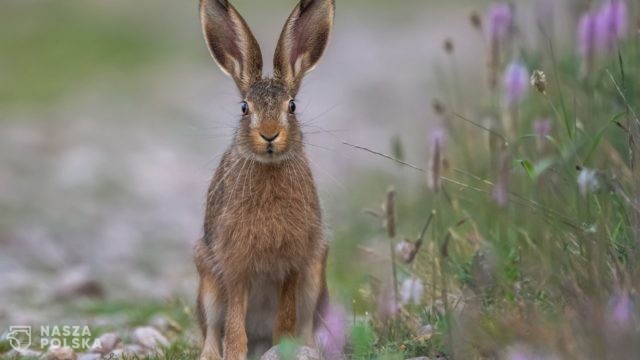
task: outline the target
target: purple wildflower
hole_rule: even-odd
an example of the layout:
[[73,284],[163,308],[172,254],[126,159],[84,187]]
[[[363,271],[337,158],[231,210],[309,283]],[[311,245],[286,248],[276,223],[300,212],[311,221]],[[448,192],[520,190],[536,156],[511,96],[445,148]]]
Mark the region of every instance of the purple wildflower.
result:
[[611,301],[611,307],[609,315],[610,322],[618,329],[629,329],[633,324],[635,316],[634,305],[633,299],[631,297],[627,292],[620,292],[613,297]]
[[596,48],[596,38],[597,16],[592,12],[587,12],[582,15],[579,23],[578,32],[578,49],[581,56],[587,61],[592,61]]
[[395,296],[395,292],[392,286],[384,286],[379,292],[377,298],[377,315],[383,322],[391,318],[395,317],[400,308],[399,304]]
[[442,127],[438,126],[430,130],[428,137],[429,142],[435,147],[437,146],[441,148],[445,145],[447,138],[447,134],[446,130]]
[[510,107],[517,105],[523,98],[529,87],[529,73],[527,68],[521,61],[515,61],[509,64],[505,72],[503,81],[505,100],[507,105]]
[[503,207],[507,205],[509,198],[507,187],[504,181],[500,181],[495,184],[493,189],[492,192],[492,197],[495,202],[500,206]]
[[550,119],[546,118],[545,119],[541,119],[536,121],[533,126],[534,130],[534,132],[538,137],[543,138],[544,138],[550,135],[552,128],[552,122]]
[[533,125],[533,130],[536,137],[536,144],[539,151],[543,150],[544,146],[546,142],[546,138],[551,134],[552,128],[552,121],[547,118],[545,119],[540,119],[536,121]]
[[514,25],[514,14],[512,6],[506,3],[497,3],[490,6],[487,15],[489,27],[489,37],[491,42],[501,42],[506,40],[510,35]]
[[324,313],[321,325],[317,333],[317,338],[318,344],[323,354],[323,358],[327,360],[340,360],[344,358],[343,351],[347,337],[346,332],[347,314],[343,307],[336,305],[330,305]]
[[627,31],[629,18],[627,5],[625,0],[607,0],[600,9],[597,16],[596,37],[599,49],[603,51],[610,52],[614,51],[618,41],[624,38]]

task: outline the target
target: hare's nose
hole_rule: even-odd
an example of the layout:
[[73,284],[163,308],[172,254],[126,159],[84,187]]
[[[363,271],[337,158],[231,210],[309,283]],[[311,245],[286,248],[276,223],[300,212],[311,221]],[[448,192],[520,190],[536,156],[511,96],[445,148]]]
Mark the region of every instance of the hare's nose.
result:
[[260,133],[260,136],[266,141],[270,143],[274,141],[279,137],[280,133],[281,132],[278,132],[270,136],[268,136],[262,133]]

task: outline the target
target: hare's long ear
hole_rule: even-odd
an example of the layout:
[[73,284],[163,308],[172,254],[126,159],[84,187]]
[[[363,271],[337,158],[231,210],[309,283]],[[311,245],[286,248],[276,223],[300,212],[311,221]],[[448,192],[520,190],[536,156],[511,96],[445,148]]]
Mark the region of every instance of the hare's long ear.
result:
[[200,14],[204,35],[211,53],[216,62],[223,71],[234,79],[243,97],[252,84],[262,77],[262,55],[258,43],[244,20],[234,7],[226,0],[200,0]]
[[312,71],[323,54],[328,44],[333,24],[335,9],[335,0],[302,0],[296,6],[286,22],[276,49],[274,61],[274,76],[284,81],[287,86],[295,92],[299,89],[301,81],[305,74]]

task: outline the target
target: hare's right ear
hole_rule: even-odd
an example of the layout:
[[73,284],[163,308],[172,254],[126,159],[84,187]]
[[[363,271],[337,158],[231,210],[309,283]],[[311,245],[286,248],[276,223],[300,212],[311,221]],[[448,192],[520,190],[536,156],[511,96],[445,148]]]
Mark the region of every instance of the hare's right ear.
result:
[[244,20],[233,6],[226,0],[200,0],[200,14],[204,35],[211,53],[214,59],[223,71],[234,79],[242,95],[245,96],[251,85],[262,77],[262,55],[258,43]]

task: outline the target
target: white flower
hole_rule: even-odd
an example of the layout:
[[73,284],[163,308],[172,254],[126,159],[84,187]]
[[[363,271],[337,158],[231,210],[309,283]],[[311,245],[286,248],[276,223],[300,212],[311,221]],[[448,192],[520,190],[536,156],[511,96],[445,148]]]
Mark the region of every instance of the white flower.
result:
[[586,168],[583,168],[578,176],[577,182],[581,193],[583,196],[596,191],[599,187],[599,182],[597,176],[597,172],[594,170]]
[[421,304],[421,302],[424,290],[424,287],[422,283],[418,278],[413,277],[407,279],[403,282],[401,291],[400,295],[401,299],[401,303],[404,307],[404,305],[413,304],[417,305]]

